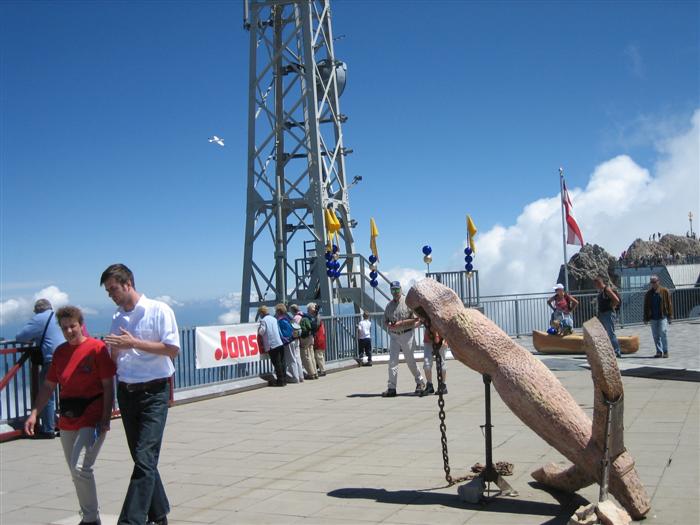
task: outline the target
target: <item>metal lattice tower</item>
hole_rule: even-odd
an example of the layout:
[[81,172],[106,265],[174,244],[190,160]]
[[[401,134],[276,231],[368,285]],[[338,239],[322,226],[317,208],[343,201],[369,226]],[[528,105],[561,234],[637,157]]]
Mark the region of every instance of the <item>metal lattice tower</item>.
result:
[[[344,87],[346,66],[334,56],[330,0],[244,0],[244,25],[250,34],[248,138],[247,207],[241,305],[241,323],[249,320],[251,308],[283,302],[316,302],[324,306],[324,313],[333,313],[334,285],[337,298],[348,299],[353,294],[342,294],[340,281],[344,281],[346,289],[358,289],[358,280],[363,281],[364,263],[354,251],[351,227],[357,224],[350,217],[345,156],[352,151],[344,147],[341,124],[348,118],[340,112],[339,97]],[[324,213],[329,207],[341,223],[338,243],[343,262],[343,278],[335,282],[327,277],[324,254],[327,241]]]

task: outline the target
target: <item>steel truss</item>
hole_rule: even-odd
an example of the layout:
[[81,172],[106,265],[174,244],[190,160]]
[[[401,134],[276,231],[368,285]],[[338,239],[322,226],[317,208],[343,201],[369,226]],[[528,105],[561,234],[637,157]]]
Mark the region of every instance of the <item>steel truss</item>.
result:
[[345,65],[334,57],[330,0],[273,1],[244,0],[244,25],[250,34],[248,137],[247,204],[241,307],[241,322],[248,322],[252,308],[283,302],[318,302],[325,307],[324,313],[333,313],[333,282],[327,277],[324,255],[327,239],[324,212],[329,207],[340,222],[339,251],[343,256],[343,274],[348,287],[356,287],[357,272],[353,272],[354,247],[351,227],[355,222],[350,217],[345,158],[352,151],[344,147],[341,124],[348,118],[340,112],[339,97],[345,82]]

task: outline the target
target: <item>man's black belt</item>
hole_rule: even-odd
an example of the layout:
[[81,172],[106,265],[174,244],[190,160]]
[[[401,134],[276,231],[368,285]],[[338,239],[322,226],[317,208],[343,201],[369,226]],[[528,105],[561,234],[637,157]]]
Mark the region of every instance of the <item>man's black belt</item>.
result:
[[400,335],[413,330],[413,328],[411,328],[401,331],[393,331],[389,333],[396,335]]
[[150,381],[138,383],[131,383],[119,382],[119,387],[124,389],[129,392],[140,392],[149,390],[151,388],[162,385],[168,382],[168,378],[161,378]]

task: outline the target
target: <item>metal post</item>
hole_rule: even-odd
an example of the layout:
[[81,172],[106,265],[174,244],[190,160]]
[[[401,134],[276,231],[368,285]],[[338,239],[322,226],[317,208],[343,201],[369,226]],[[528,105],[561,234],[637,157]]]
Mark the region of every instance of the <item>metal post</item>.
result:
[[517,296],[515,299],[515,324],[516,338],[520,338],[520,332],[519,311],[519,302]]
[[566,222],[565,218],[564,193],[564,186],[563,169],[562,167],[559,168],[560,182],[560,202],[562,221],[563,250],[564,258],[564,264],[565,290],[568,294],[569,291],[568,270],[567,242],[566,244]]
[[483,376],[485,399],[485,422],[484,426],[486,463],[485,467],[484,476],[485,481],[490,482],[496,481],[498,476],[493,465],[492,450],[492,440],[491,407],[490,391],[491,377],[485,374]]
[[688,214],[690,229],[690,236],[692,237],[694,232],[693,231],[693,226],[692,222],[693,216],[692,212],[689,212]]
[[601,475],[599,495],[599,501],[601,502],[606,500],[608,496],[609,476],[610,464],[611,433],[613,422],[613,408],[619,403],[622,398],[621,397],[614,401],[609,401],[603,394],[603,400],[606,406],[606,419],[603,455],[601,459]]

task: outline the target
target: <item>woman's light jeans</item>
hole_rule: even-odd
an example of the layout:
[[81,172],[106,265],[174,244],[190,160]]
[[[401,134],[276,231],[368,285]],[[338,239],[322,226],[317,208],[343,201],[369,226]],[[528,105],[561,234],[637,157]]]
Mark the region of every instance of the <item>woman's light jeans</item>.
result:
[[99,516],[97,495],[93,469],[94,464],[105,438],[105,431],[95,437],[95,427],[84,427],[77,430],[60,430],[60,437],[65,457],[69,467],[80,506],[80,512],[84,521],[89,522],[97,521]]

